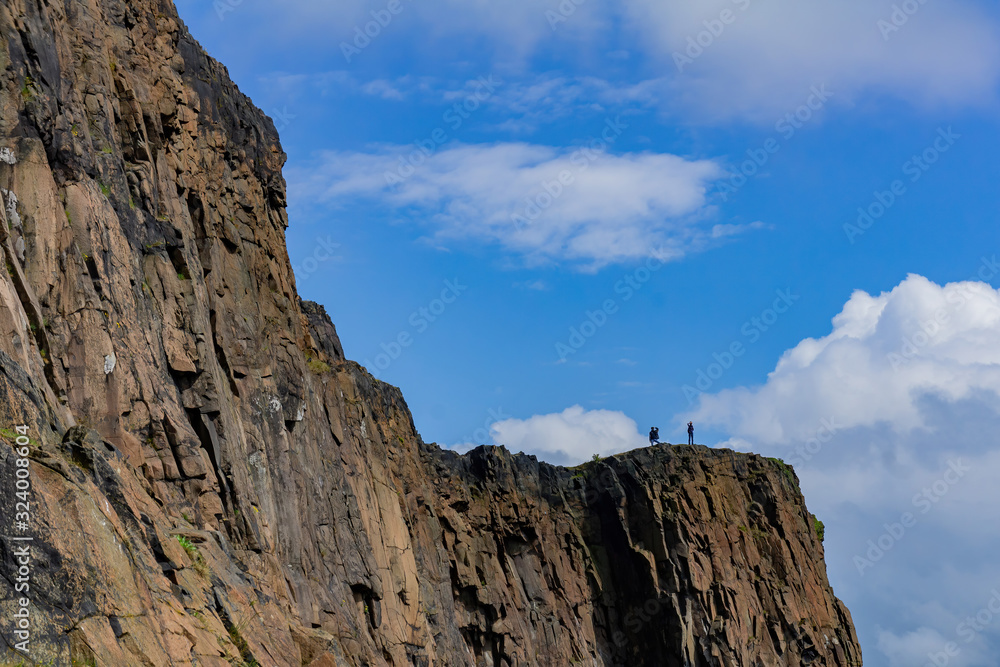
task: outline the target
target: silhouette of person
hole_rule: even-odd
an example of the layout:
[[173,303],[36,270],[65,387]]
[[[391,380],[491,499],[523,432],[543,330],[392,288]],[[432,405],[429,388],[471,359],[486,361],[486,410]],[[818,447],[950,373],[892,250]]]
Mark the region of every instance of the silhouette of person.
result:
[[688,444],[693,446],[694,442],[694,429],[693,422],[688,422],[687,428],[688,436]]
[[657,427],[651,427],[650,431],[649,436],[650,445],[659,444],[659,431]]

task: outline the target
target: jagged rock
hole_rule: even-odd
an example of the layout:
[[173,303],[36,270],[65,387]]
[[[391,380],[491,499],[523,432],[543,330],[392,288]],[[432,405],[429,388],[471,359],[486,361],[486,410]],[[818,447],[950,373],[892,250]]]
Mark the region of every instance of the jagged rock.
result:
[[[191,38],[167,0],[69,2],[10,0],[0,5],[0,184],[4,185],[0,247],[7,270],[0,284],[0,517],[18,513],[16,425],[28,426],[31,491],[31,659],[43,664],[316,666],[735,665],[859,665],[862,659],[848,612],[828,586],[820,543],[790,469],[759,457],[690,447],[655,447],[566,470],[496,448],[480,448],[463,457],[421,441],[401,394],[348,360],[324,308],[298,299],[285,246],[284,156],[274,127]],[[0,530],[0,610],[10,619],[19,601],[9,525]],[[8,660],[19,661],[7,633]]]

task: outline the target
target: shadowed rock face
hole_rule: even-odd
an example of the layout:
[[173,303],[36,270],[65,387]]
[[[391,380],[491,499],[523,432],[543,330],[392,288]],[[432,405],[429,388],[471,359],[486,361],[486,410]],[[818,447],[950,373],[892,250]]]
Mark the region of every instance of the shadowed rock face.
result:
[[[298,300],[286,250],[284,160],[275,129],[188,35],[169,0],[6,0],[0,7],[0,185],[3,199],[0,247],[8,270],[0,276],[0,606],[9,620],[25,594],[31,601],[30,657],[44,664],[336,666],[711,665],[861,665],[861,656],[849,614],[829,588],[820,544],[791,470],[759,457],[696,447],[653,447],[566,470],[497,448],[480,448],[463,457],[421,442],[401,394],[346,358],[323,307]],[[15,428],[29,427],[30,528],[14,529],[18,457]],[[13,536],[31,536],[30,592],[14,592],[18,576]],[[12,628],[4,622],[5,659],[17,664]]]

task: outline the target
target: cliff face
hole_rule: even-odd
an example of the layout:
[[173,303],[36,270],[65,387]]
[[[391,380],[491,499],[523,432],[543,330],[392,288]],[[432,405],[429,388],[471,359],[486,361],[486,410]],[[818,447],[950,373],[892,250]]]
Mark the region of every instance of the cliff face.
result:
[[566,470],[491,447],[460,456],[421,442],[401,394],[346,358],[323,307],[299,301],[285,247],[283,158],[275,129],[189,36],[169,0],[5,0],[0,6],[0,210],[0,250],[7,268],[0,277],[0,602],[7,662],[19,663],[17,614],[29,614],[28,658],[42,664],[335,666],[706,665],[860,665],[861,657],[849,613],[833,595],[826,578],[822,547],[790,469],[759,457],[691,447],[655,447]]

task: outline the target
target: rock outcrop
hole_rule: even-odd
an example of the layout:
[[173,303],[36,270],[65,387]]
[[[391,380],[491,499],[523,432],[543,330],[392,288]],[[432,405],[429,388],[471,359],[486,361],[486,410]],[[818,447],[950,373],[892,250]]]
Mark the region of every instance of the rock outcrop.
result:
[[5,0],[0,6],[0,248],[6,267],[0,278],[0,603],[5,662],[54,665],[471,666],[647,665],[690,666],[861,665],[860,651],[848,611],[835,597],[826,578],[822,546],[790,468],[759,457],[696,447],[653,447],[566,470],[490,447],[461,456],[421,441],[401,394],[347,359],[323,307],[299,301],[283,238],[287,224],[281,150],[275,128],[189,35],[169,0]]

